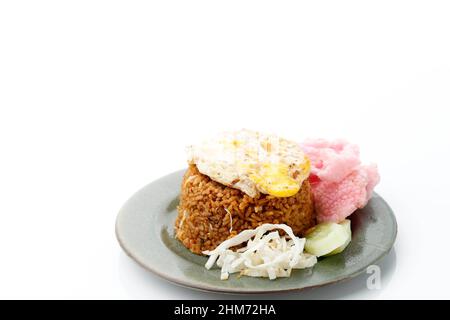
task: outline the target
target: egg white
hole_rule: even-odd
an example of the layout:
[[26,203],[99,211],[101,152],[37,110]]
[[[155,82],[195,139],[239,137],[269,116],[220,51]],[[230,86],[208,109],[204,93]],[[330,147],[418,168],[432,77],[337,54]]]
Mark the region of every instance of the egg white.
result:
[[[284,188],[283,183],[298,189],[309,174],[309,160],[302,151],[297,143],[280,138],[274,135],[266,134],[244,129],[239,131],[229,132],[224,132],[218,136],[204,141],[200,144],[189,146],[187,150],[188,162],[196,165],[200,172],[208,176],[213,180],[225,185],[241,190],[251,197],[256,197],[259,193],[272,194],[275,182],[279,184],[278,188]],[[280,191],[277,195],[283,194],[283,190]]]

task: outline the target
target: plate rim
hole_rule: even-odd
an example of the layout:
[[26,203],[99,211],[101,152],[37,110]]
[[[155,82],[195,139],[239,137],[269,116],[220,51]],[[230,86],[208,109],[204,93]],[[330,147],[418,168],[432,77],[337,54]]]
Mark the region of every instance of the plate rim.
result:
[[[296,288],[279,289],[260,289],[234,288],[221,288],[205,283],[198,284],[191,281],[174,277],[167,273],[161,272],[157,269],[152,267],[145,263],[129,249],[120,235],[120,230],[119,221],[124,214],[124,210],[129,202],[133,200],[137,195],[151,185],[156,184],[160,181],[172,175],[186,171],[183,169],[165,175],[147,184],[134,193],[121,207],[116,217],[115,224],[115,234],[120,246],[127,256],[136,262],[139,266],[165,280],[169,281],[174,284],[183,287],[196,290],[210,292],[230,294],[261,294],[270,293],[297,292],[308,289],[316,288],[350,280],[362,274],[367,268],[367,266],[363,266],[350,274],[343,275],[332,281],[325,281],[312,285],[300,286]],[[373,192],[372,198],[376,196],[381,200],[388,209],[389,215],[393,223],[393,233],[390,241],[388,245],[389,249],[385,250],[375,259],[370,263],[375,264],[385,257],[392,249],[396,240],[398,232],[398,224],[392,209],[386,201],[378,193]]]

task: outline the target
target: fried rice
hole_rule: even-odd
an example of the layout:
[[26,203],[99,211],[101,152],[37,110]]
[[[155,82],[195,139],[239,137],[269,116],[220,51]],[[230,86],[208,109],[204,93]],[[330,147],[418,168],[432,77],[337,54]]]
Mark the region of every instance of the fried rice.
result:
[[178,209],[178,216],[175,223],[175,235],[188,249],[197,254],[201,254],[204,250],[212,250],[218,245],[229,237],[233,236],[246,229],[253,229],[264,223],[285,224],[291,227],[297,236],[302,236],[306,230],[315,225],[316,219],[311,189],[309,182],[304,181],[299,192],[289,197],[276,197],[261,193],[253,198],[239,190],[221,184],[212,180],[207,176],[200,173],[195,165],[191,164],[185,174],[182,182],[180,202]]

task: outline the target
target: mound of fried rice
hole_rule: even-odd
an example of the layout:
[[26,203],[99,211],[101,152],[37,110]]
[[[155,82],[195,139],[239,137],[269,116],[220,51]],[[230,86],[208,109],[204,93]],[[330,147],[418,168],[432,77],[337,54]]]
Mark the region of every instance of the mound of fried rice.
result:
[[175,223],[175,235],[188,249],[197,254],[201,254],[204,250],[212,250],[226,239],[246,229],[253,229],[264,223],[285,224],[291,227],[296,235],[302,236],[306,230],[315,225],[316,220],[311,190],[309,182],[304,181],[299,192],[293,196],[284,198],[261,194],[253,198],[238,190],[221,184],[212,180],[207,176],[200,173],[195,165],[190,165],[184,176],[182,183],[180,202],[178,209],[178,216]]

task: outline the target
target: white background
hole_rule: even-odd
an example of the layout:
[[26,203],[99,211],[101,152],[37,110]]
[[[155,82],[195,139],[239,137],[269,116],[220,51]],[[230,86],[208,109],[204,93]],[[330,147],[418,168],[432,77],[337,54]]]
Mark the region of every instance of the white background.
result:
[[399,231],[395,249],[382,263],[382,290],[369,291],[365,287],[366,275],[346,283],[300,293],[259,297],[268,299],[283,298],[450,298],[448,273],[450,236],[449,186],[450,138],[450,3],[445,1],[245,1],[0,1],[0,298],[197,298],[201,299],[231,297],[179,288],[141,269],[122,252],[115,239],[114,228],[116,214],[124,202],[137,190],[153,180],[185,166],[184,146],[223,129],[249,128],[275,133],[298,141],[306,137],[346,138],[361,145],[362,158],[378,163],[382,179],[376,190],[389,202],[398,217]]

